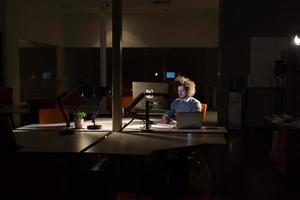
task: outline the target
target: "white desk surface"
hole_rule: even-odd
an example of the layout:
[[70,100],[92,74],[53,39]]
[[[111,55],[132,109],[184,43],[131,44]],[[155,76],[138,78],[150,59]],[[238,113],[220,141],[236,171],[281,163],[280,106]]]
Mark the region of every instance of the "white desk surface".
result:
[[87,150],[86,153],[100,153],[104,154],[125,155],[150,155],[153,151],[186,147],[194,146],[199,145],[227,145],[226,140],[223,134],[194,134],[190,133],[184,134],[177,133],[173,134],[149,133],[133,132],[121,133],[113,132],[110,136],[106,138],[99,143]]
[[41,152],[64,153],[75,153],[81,151],[88,146],[102,139],[108,133],[104,132],[93,133],[89,132],[77,132],[71,135],[59,135],[57,131],[36,131],[16,130],[14,131],[17,144],[24,147],[18,151],[23,152]]
[[[175,127],[171,125],[159,123],[160,119],[151,119],[153,120],[155,124],[150,125],[150,130],[157,132],[165,132],[174,133],[178,132],[183,133],[227,133],[227,131],[225,127],[221,126],[204,126],[203,125],[201,129],[178,129]],[[84,123],[83,129],[77,130],[79,131],[86,132],[84,131],[91,132],[105,132],[112,131],[112,119],[110,118],[99,118],[96,120],[96,124],[102,125],[102,129],[98,130],[89,130],[85,127],[92,124],[90,120],[86,120]],[[43,130],[48,131],[59,130],[63,130],[65,126],[65,123],[54,123],[52,124],[32,124],[28,125],[18,128],[20,130]],[[130,131],[136,132],[140,131],[144,128],[144,124],[142,120],[135,120],[129,124],[124,130],[125,132]],[[129,122],[130,118],[123,118],[123,125]],[[74,123],[72,122],[71,124],[71,128],[74,128]]]
[[[75,134],[71,135],[62,136],[57,133],[65,128],[65,123],[43,124],[32,124],[17,128],[14,132],[15,132],[17,143],[25,147],[25,148],[20,151],[31,152],[78,152],[95,143],[95,145],[86,151],[90,153],[98,153],[136,155],[147,155],[156,150],[176,148],[205,144],[227,144],[224,135],[227,131],[224,127],[204,127],[201,129],[177,129],[165,124],[159,124],[159,123],[152,125],[153,132],[148,133],[140,132],[143,122],[140,120],[135,120],[121,133],[113,133],[104,139],[104,136],[112,130],[112,118],[102,118],[96,120],[96,124],[102,125],[102,130],[90,130],[86,129],[86,126],[91,124],[91,121],[85,121],[84,128],[77,130]],[[123,125],[131,119],[123,119]],[[73,122],[70,127],[74,127]]]

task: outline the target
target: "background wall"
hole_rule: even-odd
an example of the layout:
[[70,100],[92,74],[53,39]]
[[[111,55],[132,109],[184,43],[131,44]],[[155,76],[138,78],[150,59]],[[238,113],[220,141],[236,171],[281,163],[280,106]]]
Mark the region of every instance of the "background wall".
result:
[[[132,81],[154,81],[161,82],[166,81],[165,74],[166,71],[175,71],[179,76],[179,74],[187,76],[196,82],[197,88],[196,97],[205,102],[211,105],[212,88],[216,83],[216,73],[218,66],[218,52],[216,48],[123,48],[123,83],[124,91],[128,92],[132,87]],[[65,62],[69,73],[71,85],[75,85],[79,81],[83,81],[95,86],[99,86],[100,81],[98,77],[100,60],[99,57],[99,48],[65,48]],[[107,53],[108,67],[107,76],[109,77],[108,82],[108,86],[111,86],[111,55],[111,48],[107,48]],[[157,77],[154,73],[158,73]]]
[[47,44],[55,45],[60,46],[58,45],[63,45],[63,27],[61,13],[60,14],[61,9],[59,5],[58,1],[50,1],[28,0],[25,1],[21,0],[16,0],[16,12],[17,22],[16,20],[18,38],[30,41]]
[[[202,13],[196,14],[177,15],[175,14],[157,14],[155,15],[139,14],[123,15],[123,46],[126,47],[218,47],[218,12],[216,11]],[[66,47],[99,47],[99,16],[95,14],[66,14],[63,16],[64,30],[64,39]],[[111,20],[109,16],[107,26],[107,46],[111,47],[112,43]]]
[[[270,1],[272,0],[260,1],[256,0],[252,1],[243,1],[234,0],[230,1],[221,1],[220,32],[221,64],[222,71],[221,72],[220,104],[219,121],[226,123],[228,119],[228,96],[231,89],[230,82],[232,77],[239,76],[243,78],[245,83],[248,78],[250,67],[251,37],[284,37],[291,38],[291,34],[299,27],[298,24],[300,16],[298,11],[300,7],[300,2],[291,0],[283,1],[285,0]],[[288,76],[288,100],[290,109],[295,106],[296,102],[291,99],[295,99],[297,92],[295,88],[295,50],[289,41],[288,43],[287,62],[289,67]],[[247,97],[251,102],[251,99],[262,99],[266,93],[252,90]],[[270,103],[261,101],[261,104],[256,104],[252,107],[243,112],[250,112],[262,109],[271,104]],[[269,91],[267,94],[271,94]]]
[[55,99],[56,97],[56,48],[20,48],[20,63],[22,63],[22,67],[20,71],[21,89],[21,99],[22,101],[34,99]]

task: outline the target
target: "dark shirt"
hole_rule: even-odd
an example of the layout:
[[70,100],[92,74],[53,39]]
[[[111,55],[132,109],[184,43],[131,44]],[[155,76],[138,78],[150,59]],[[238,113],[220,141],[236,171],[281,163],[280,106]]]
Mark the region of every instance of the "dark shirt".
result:
[[171,108],[170,109],[166,114],[169,119],[173,119],[175,117],[175,113],[178,112],[200,112],[201,110],[201,102],[196,99],[192,97],[187,98],[189,99],[183,100],[179,98],[175,99],[171,104]]

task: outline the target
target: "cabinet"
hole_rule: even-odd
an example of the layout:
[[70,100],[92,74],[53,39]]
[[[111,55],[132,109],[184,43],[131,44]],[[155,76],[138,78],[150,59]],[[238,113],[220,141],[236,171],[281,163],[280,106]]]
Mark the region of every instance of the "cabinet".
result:
[[273,123],[273,143],[272,148],[271,155],[281,173],[288,177],[300,177],[300,128],[296,126],[290,126],[291,123],[285,123],[284,120],[275,120],[271,118],[268,118],[269,121]]

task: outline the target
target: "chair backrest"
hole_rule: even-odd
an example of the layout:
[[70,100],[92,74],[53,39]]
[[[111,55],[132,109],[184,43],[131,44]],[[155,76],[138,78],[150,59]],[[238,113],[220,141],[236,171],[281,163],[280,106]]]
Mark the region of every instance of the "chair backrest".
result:
[[[121,99],[121,107],[124,108],[128,106],[133,100],[132,96],[122,96]],[[109,99],[109,108],[112,112],[112,96],[110,96]]]
[[207,104],[203,103],[201,103],[201,107],[202,121],[202,125],[203,123],[204,122],[205,122],[206,113],[207,109]]
[[17,145],[15,137],[13,131],[12,125],[10,120],[8,116],[0,116],[0,152],[13,152],[17,150]]
[[122,96],[121,101],[121,105],[123,108],[128,106],[133,100],[132,96]]
[[0,104],[6,104],[4,105],[13,104],[13,88],[9,87],[0,87]]
[[[47,108],[43,109],[39,109],[39,122],[40,124],[53,123],[60,123],[65,122],[63,115],[60,110],[59,108]],[[64,111],[67,115],[68,114],[68,110],[66,109],[64,109]]]

